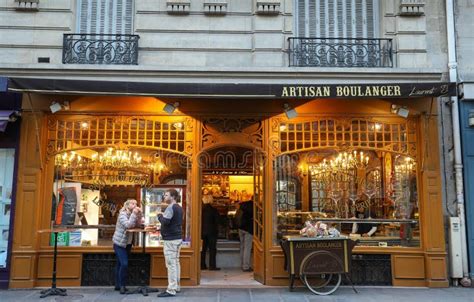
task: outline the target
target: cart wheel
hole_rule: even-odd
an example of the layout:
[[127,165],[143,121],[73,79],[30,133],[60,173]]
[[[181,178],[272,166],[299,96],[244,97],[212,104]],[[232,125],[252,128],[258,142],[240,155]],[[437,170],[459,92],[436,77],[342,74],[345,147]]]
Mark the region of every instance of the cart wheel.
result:
[[342,280],[341,274],[302,274],[302,279],[310,291],[311,291],[315,294],[320,295],[329,295],[336,291],[340,285]]
[[303,260],[300,267],[300,277],[302,281],[308,288],[312,292],[319,295],[327,295],[331,294],[338,289],[342,280],[341,274],[336,272],[343,271],[343,266],[340,260],[333,254],[327,251],[315,251],[306,256]]

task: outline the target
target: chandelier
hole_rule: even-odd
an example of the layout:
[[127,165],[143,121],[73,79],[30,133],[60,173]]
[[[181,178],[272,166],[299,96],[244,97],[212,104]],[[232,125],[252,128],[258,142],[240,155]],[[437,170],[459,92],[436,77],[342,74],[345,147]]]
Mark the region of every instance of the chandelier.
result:
[[90,159],[94,162],[98,162],[103,169],[137,169],[143,168],[142,162],[142,158],[137,152],[133,153],[131,151],[114,149],[115,148],[108,148],[106,152],[101,155],[94,153]]
[[329,160],[325,159],[320,163],[316,165],[311,165],[309,168],[312,175],[316,176],[320,176],[322,180],[329,181],[327,182],[337,180],[342,181],[347,180],[355,174],[355,170],[367,167],[369,162],[369,156],[362,151],[354,151],[352,152],[342,152],[338,154],[335,158]]
[[114,183],[144,183],[150,180],[150,176],[160,174],[167,171],[167,167],[161,160],[161,156],[151,156],[145,161],[139,153],[123,149],[111,148],[102,153],[93,153],[89,155],[88,152],[81,152],[82,156],[75,151],[71,151],[56,155],[55,160],[55,165],[66,178],[76,181]]

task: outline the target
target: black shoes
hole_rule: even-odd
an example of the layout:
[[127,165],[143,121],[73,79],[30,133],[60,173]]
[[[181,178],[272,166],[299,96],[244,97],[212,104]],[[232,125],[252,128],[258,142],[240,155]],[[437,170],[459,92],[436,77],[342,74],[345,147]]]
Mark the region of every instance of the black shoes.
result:
[[215,267],[211,267],[210,266],[209,271],[217,271],[221,270],[221,268]]
[[207,270],[208,269],[207,266],[201,266],[201,270]]
[[176,296],[169,293],[166,291],[160,293],[156,296],[159,297],[173,297]]
[[247,268],[249,269],[244,269],[241,271],[246,272],[251,272],[254,270],[251,268]]
[[125,286],[121,286],[123,287],[120,287],[120,294],[127,294],[129,292],[127,288]]
[[120,289],[120,287],[119,286],[115,286],[114,289],[115,291],[119,291]]

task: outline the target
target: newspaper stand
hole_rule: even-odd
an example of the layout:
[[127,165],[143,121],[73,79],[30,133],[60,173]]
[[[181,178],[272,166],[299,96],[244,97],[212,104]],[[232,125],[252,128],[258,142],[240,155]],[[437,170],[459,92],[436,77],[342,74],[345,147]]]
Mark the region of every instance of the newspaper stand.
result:
[[325,237],[319,238],[313,238],[298,236],[287,236],[282,239],[280,243],[285,255],[285,269],[288,271],[290,279],[289,290],[293,290],[294,281],[296,276],[299,276],[301,280],[307,287],[312,292],[319,295],[329,295],[336,291],[340,285],[342,280],[342,274],[346,277],[355,292],[358,293],[352,284],[350,277],[352,250],[357,243],[345,236],[341,237],[329,238]]

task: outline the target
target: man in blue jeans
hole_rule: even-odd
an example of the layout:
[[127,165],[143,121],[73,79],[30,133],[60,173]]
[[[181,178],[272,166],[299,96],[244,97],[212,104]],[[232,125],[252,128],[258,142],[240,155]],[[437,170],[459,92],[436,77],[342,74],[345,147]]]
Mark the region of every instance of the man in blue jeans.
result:
[[181,207],[177,202],[179,201],[179,193],[174,189],[168,189],[164,195],[164,200],[168,205],[164,213],[158,213],[158,219],[161,224],[161,233],[164,243],[163,249],[168,276],[168,285],[167,290],[157,295],[160,297],[172,297],[176,295],[176,293],[180,291],[180,264],[179,260],[180,254],[180,250],[182,243],[182,231],[183,211]]

